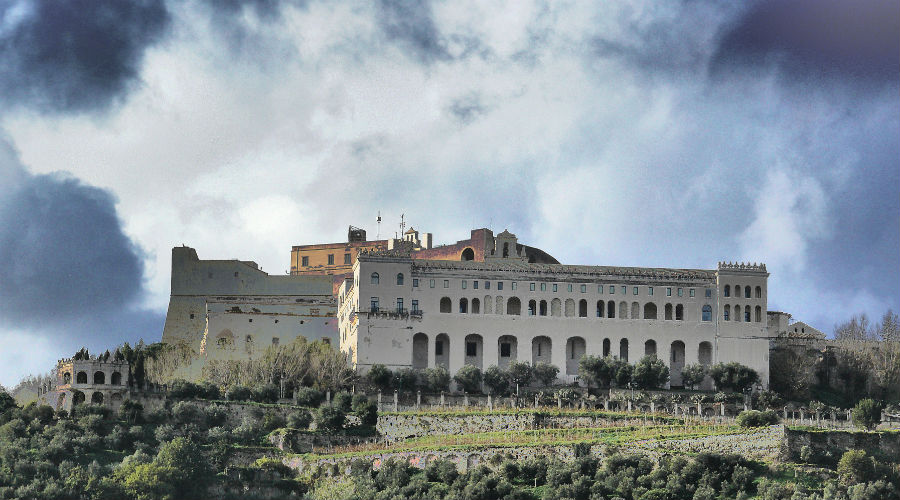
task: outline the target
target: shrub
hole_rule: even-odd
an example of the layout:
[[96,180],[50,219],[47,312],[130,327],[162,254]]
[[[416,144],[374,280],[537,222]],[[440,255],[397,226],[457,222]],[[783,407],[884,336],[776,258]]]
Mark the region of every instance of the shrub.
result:
[[218,404],[209,405],[205,410],[206,418],[206,423],[208,427],[215,427],[224,425],[227,420],[228,412],[225,406]]
[[275,429],[284,427],[286,424],[285,418],[279,414],[274,412],[267,412],[262,419],[261,424],[263,430],[267,432]]
[[697,363],[684,366],[681,373],[683,384],[692,390],[703,381],[707,374],[707,369],[704,365]]
[[306,410],[299,410],[292,413],[288,416],[287,423],[288,427],[301,430],[307,430],[312,420],[312,416],[310,412]]
[[516,384],[520,387],[525,387],[531,382],[534,377],[534,373],[532,368],[527,362],[521,362],[515,361],[510,363],[507,369],[509,379],[511,384]]
[[482,384],[482,373],[480,369],[471,365],[465,365],[459,369],[453,378],[463,391],[472,393],[479,392]]
[[492,365],[483,374],[484,385],[488,388],[490,393],[497,395],[502,395],[508,392],[510,385],[510,381],[509,372],[504,371],[495,365]]
[[318,407],[325,399],[323,392],[309,387],[305,387],[297,390],[297,404],[301,406],[312,407]]
[[261,384],[254,387],[252,391],[252,400],[256,402],[265,403],[276,403],[280,396],[280,392],[279,387],[274,384]]
[[124,400],[119,408],[118,413],[119,418],[131,424],[138,423],[142,420],[143,414],[143,405],[131,400]]
[[355,395],[352,408],[353,412],[360,420],[362,425],[371,426],[376,424],[378,415],[377,411],[378,407],[377,403],[373,401],[369,401],[364,395]]
[[250,389],[244,386],[236,385],[226,392],[226,396],[229,401],[247,401],[251,399],[252,394]]
[[203,390],[200,386],[189,381],[181,379],[175,379],[169,385],[168,396],[174,399],[193,399],[197,398],[202,394]]
[[592,383],[598,387],[605,387],[609,386],[611,379],[611,375],[610,368],[607,362],[610,358],[605,358],[590,355],[582,357],[579,362],[579,376],[590,384]]
[[341,430],[343,428],[346,418],[346,413],[339,408],[332,406],[323,406],[317,410],[315,418],[316,426],[317,430],[328,432],[333,432]]
[[710,368],[709,374],[716,384],[716,387],[720,390],[730,389],[737,392],[742,392],[750,387],[759,380],[758,374],[755,370],[736,362],[718,363]]
[[221,398],[221,391],[219,387],[215,384],[207,381],[208,382],[202,382],[199,387],[198,397],[210,400],[217,400]]
[[366,380],[374,386],[384,392],[388,392],[391,388],[391,384],[393,375],[391,371],[382,364],[375,364],[370,369],[366,375]]
[[551,386],[556,380],[559,372],[559,368],[547,362],[540,362],[535,365],[533,370],[535,378],[544,386]]
[[665,363],[654,355],[648,355],[639,360],[633,369],[632,378],[637,388],[644,389],[655,389],[664,385],[669,379],[669,370]]
[[201,424],[205,425],[206,421],[205,415],[198,406],[193,403],[186,401],[180,401],[173,406],[171,411],[173,419],[181,426],[189,424],[201,425]]
[[837,471],[842,483],[848,485],[865,482],[871,478],[875,469],[874,459],[866,455],[864,450],[851,449],[844,453],[838,463]]
[[403,368],[394,372],[392,378],[392,384],[395,389],[400,392],[411,391],[415,391],[419,384],[419,376],[417,372],[411,368]]
[[427,389],[432,392],[440,392],[448,390],[451,379],[449,372],[442,366],[438,366],[426,370],[424,375]]
[[349,393],[341,391],[335,394],[331,404],[334,406],[339,408],[346,413],[351,411],[352,407],[352,397]]
[[871,399],[864,399],[859,401],[852,411],[853,420],[855,425],[862,427],[868,430],[874,429],[881,421],[881,406],[875,401]]
[[742,427],[748,428],[751,427],[758,427],[777,424],[779,421],[778,415],[773,411],[767,411],[747,410],[740,413],[737,418],[737,423]]

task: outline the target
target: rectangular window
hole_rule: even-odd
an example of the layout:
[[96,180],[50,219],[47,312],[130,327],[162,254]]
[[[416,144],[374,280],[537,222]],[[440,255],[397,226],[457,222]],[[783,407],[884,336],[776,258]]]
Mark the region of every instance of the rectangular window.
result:
[[633,295],[638,295],[639,293],[639,287],[635,287],[637,286],[633,287]]
[[301,259],[301,266],[306,267],[310,266],[309,265],[309,257],[307,256],[302,256]]
[[569,293],[573,292],[573,286],[572,284],[568,284],[567,287]]
[[442,356],[443,354],[443,340],[439,340],[435,342],[435,355],[438,356]]
[[485,290],[489,290],[490,288],[490,283],[489,281],[485,281],[484,284],[484,288]]
[[479,287],[479,283],[476,279],[474,282],[473,280],[473,289],[478,289]]
[[599,294],[603,294],[604,292],[604,286],[602,285],[598,285],[597,288],[597,293]]
[[677,290],[677,295],[680,297],[684,296],[683,295],[683,288],[679,287]]
[[373,312],[378,312],[379,308],[379,298],[377,297],[372,297],[370,303],[370,311]]
[[411,301],[411,307],[412,311],[410,312],[418,312],[419,310],[419,305],[418,300],[415,299]]
[[557,292],[558,290],[558,286],[557,284],[553,284],[552,289],[553,292]]
[[272,345],[274,346],[278,346],[280,341],[281,340],[277,337],[273,337],[272,340]]
[[463,289],[467,289],[467,280],[461,280],[461,288]]
[[397,313],[400,313],[404,311],[404,299],[402,298],[398,298],[397,297],[396,302]]
[[691,297],[695,297],[695,290],[694,288],[690,288],[689,291],[689,296]]
[[541,283],[540,289],[542,292],[546,291],[546,283]]
[[666,296],[671,296],[672,294],[672,289],[671,287],[667,287],[666,290]]
[[623,295],[627,295],[627,286],[623,286],[625,285],[621,286],[621,291]]
[[449,288],[449,280],[444,280],[443,283],[443,287],[445,288]]
[[511,281],[511,290],[517,290],[517,282],[513,281],[512,283]]
[[466,356],[469,357],[476,357],[477,355],[477,343],[472,341],[467,341],[466,344]]
[[327,259],[328,265],[334,265],[334,254],[328,254]]
[[429,282],[429,287],[431,288],[435,288],[435,279],[430,279]]
[[536,284],[534,283],[530,283],[529,287],[531,292],[536,290]]
[[586,285],[584,284],[583,283],[580,287],[580,292],[582,293],[586,293]]
[[648,294],[649,296],[653,296],[653,288],[652,286],[648,286]]
[[351,263],[351,256],[349,253],[345,253],[344,256],[344,264],[346,265],[350,265]]
[[503,282],[498,282],[497,285],[497,289],[498,291],[502,291],[503,289]]
[[413,287],[416,288],[419,286],[419,280],[418,278],[414,278],[412,281],[413,281]]
[[711,292],[712,294],[711,288],[706,288],[705,291],[705,297],[707,298],[711,298]]
[[500,357],[510,357],[511,355],[511,344],[506,342],[502,342],[504,343],[500,343]]

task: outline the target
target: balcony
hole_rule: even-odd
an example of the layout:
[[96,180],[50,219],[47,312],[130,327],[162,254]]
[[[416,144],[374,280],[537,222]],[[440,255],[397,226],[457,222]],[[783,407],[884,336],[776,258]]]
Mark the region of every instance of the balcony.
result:
[[406,308],[396,308],[390,309],[376,308],[372,308],[368,311],[358,311],[357,315],[365,315],[366,317],[370,317],[388,319],[403,319],[411,317],[416,318],[421,318],[424,313],[420,310],[410,310]]

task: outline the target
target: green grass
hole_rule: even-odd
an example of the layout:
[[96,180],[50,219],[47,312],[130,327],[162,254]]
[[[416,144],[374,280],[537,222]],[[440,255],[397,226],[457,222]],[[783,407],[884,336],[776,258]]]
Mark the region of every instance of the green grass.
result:
[[739,434],[749,432],[736,426],[704,426],[686,427],[659,426],[608,428],[547,429],[514,431],[500,431],[481,433],[473,433],[460,436],[426,436],[410,439],[394,445],[382,445],[376,444],[342,447],[335,447],[336,452],[326,454],[312,453],[297,455],[307,460],[314,460],[326,458],[356,457],[387,453],[417,451],[441,451],[542,446],[566,446],[582,443],[617,445],[646,440],[661,441],[731,434]]

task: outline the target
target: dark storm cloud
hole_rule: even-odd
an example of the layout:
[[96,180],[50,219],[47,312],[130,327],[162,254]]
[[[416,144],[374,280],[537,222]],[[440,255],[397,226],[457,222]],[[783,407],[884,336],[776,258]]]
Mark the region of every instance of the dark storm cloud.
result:
[[107,339],[115,342],[125,330],[152,338],[159,334],[162,324],[159,314],[133,310],[133,305],[142,295],[143,263],[140,250],[124,233],[116,211],[114,198],[108,191],[87,185],[66,174],[32,175],[15,162],[14,155],[5,155],[0,160],[0,174],[6,187],[0,194],[0,259],[8,264],[0,267],[0,323],[7,327],[41,331],[55,339],[77,334],[87,340]]
[[380,0],[378,4],[378,21],[381,28],[387,37],[409,52],[413,57],[424,63],[429,63],[450,58],[437,27],[432,16],[431,5],[429,1],[404,0]]
[[202,6],[211,19],[211,27],[215,34],[223,37],[230,51],[235,54],[251,56],[259,63],[265,63],[274,58],[280,61],[295,57],[291,50],[286,49],[289,44],[278,41],[278,31],[272,28],[281,22],[286,8],[305,8],[307,2],[303,0],[202,0]]
[[45,112],[86,112],[106,109],[124,98],[138,79],[141,62],[146,49],[161,39],[170,22],[170,16],[162,0],[81,0],[61,1],[39,0],[20,2],[1,0],[0,5],[0,18],[6,26],[0,25],[0,100],[7,105],[25,105],[35,107]]
[[900,71],[900,44],[897,37],[900,32],[900,6],[897,1],[869,0],[850,1],[842,0],[801,0],[793,1],[767,0],[755,4],[725,30],[713,60],[712,71],[715,76],[726,75],[736,70],[776,64],[784,74],[798,79],[817,78],[847,78],[864,83],[895,82]]

